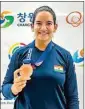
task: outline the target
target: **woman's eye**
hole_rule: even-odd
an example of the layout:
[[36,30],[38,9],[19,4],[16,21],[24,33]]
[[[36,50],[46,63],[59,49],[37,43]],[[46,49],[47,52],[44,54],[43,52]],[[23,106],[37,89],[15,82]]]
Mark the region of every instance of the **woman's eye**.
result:
[[52,23],[47,23],[47,25],[52,25]]
[[36,23],[37,25],[41,25],[41,23]]

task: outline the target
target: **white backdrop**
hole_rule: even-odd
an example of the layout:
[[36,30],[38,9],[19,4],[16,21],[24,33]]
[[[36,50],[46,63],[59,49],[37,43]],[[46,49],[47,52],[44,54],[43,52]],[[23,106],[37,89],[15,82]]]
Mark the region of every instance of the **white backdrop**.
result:
[[[73,57],[75,63],[76,71],[78,86],[79,97],[80,109],[83,109],[83,71],[83,65],[82,67],[83,61],[83,29],[82,16],[81,17],[81,19],[79,19],[81,13],[81,15],[83,15],[83,2],[2,2],[1,5],[1,13],[2,17],[1,30],[1,85],[5,76],[7,67],[10,61],[10,58],[13,53],[14,50],[19,49],[17,48],[23,46],[23,42],[25,44],[27,44],[33,40],[34,38],[33,34],[29,25],[30,23],[30,13],[33,13],[36,8],[43,5],[47,5],[51,7],[55,11],[57,18],[58,28],[55,34],[54,33],[53,41],[71,52],[72,56],[75,54],[77,56]],[[3,109],[7,108],[12,109],[13,105],[13,100],[3,100],[5,99],[2,94],[1,99],[1,109]],[[80,12],[80,14],[79,13],[74,13],[69,16],[69,22],[72,18],[73,15],[73,23],[81,24],[79,26],[75,27],[74,27],[66,22],[66,17],[69,13],[73,12],[76,11]],[[5,17],[6,16],[12,16],[12,20],[13,20],[12,24],[10,24],[10,20]],[[21,16],[25,18],[20,20],[19,16],[21,12]],[[78,50],[77,55],[78,53],[78,56],[74,53]],[[8,26],[6,25],[7,21],[10,25]],[[82,61],[78,61],[78,59],[81,59]],[[78,21],[78,20],[82,20],[80,21],[82,22]],[[5,19],[5,21],[2,20]],[[20,26],[23,25],[25,26]],[[21,21],[23,22],[20,22]],[[29,26],[26,26],[27,25]]]

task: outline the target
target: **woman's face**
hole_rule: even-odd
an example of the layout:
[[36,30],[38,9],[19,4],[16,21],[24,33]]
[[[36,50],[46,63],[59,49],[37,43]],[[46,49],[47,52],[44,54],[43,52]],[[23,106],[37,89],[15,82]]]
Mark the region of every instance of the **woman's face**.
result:
[[36,15],[35,21],[33,26],[32,24],[32,28],[35,34],[36,39],[39,40],[46,41],[50,41],[52,38],[53,34],[57,28],[57,25],[54,25],[53,17],[50,12],[44,11],[40,12]]

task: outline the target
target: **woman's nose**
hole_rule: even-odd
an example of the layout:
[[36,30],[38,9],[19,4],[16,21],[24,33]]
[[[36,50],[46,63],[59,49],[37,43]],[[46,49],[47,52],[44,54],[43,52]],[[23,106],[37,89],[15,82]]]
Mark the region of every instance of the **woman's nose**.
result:
[[47,30],[47,27],[44,23],[41,27],[41,30],[44,30],[42,31]]

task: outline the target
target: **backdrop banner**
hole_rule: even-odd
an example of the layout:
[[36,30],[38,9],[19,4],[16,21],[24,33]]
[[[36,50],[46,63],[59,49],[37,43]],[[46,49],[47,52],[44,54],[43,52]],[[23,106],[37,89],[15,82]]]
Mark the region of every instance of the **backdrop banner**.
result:
[[[78,87],[79,97],[79,101],[80,109],[83,109],[83,90],[84,92],[83,85],[83,77],[84,73],[83,69],[84,63],[84,57],[83,36],[83,2],[47,2],[43,1],[45,2],[1,2],[1,14],[0,18],[1,30],[1,85],[2,85],[6,72],[8,65],[13,54],[18,49],[28,44],[33,40],[35,39],[34,34],[31,29],[31,24],[34,10],[40,6],[47,5],[51,7],[55,12],[57,17],[57,20],[58,28],[55,34],[54,33],[53,41],[57,44],[68,50],[72,55],[74,61],[77,78]],[[1,109],[7,109],[5,108],[12,109],[13,109],[14,99],[12,100],[8,100],[3,96],[1,92],[1,88],[0,87],[1,99]]]

